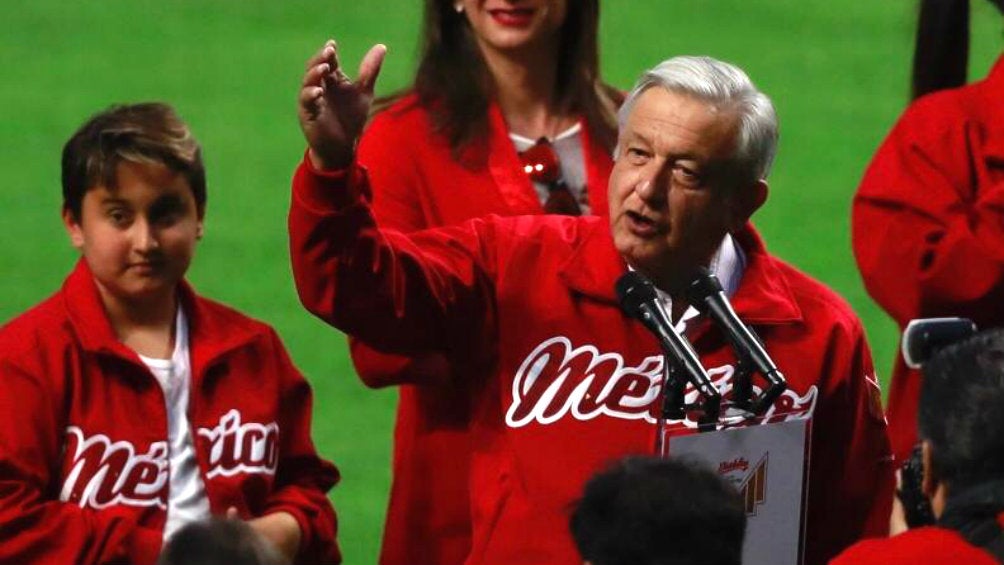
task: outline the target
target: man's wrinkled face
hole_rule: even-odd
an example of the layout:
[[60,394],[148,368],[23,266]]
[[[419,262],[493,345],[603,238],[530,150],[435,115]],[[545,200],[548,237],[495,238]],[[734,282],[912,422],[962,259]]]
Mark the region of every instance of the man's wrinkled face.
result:
[[688,276],[694,267],[707,263],[727,233],[738,230],[761,203],[766,191],[765,183],[739,182],[733,157],[738,129],[738,118],[734,112],[720,109],[700,99],[652,86],[640,95],[620,133],[615,164],[610,177],[608,193],[612,234],[616,248],[631,266],[658,280],[669,280],[676,276]]

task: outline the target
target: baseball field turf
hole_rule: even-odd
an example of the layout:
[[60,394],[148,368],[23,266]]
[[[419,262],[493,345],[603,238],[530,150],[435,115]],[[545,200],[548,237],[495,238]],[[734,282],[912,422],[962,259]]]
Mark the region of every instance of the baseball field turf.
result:
[[[295,118],[295,99],[305,59],[329,36],[340,42],[346,67],[353,71],[362,53],[375,42],[387,43],[390,50],[377,92],[386,94],[407,85],[415,64],[420,0],[332,0],[328,2],[234,0],[106,0],[91,2],[6,0],[0,35],[0,64],[4,85],[0,92],[0,213],[2,217],[0,268],[0,323],[54,292],[77,258],[60,224],[59,154],[63,142],[87,116],[118,101],[164,100],[176,106],[203,144],[210,186],[205,234],[189,277],[199,291],[274,325],[315,390],[314,434],[320,452],[340,465],[344,479],[332,494],[340,516],[340,538],[347,564],[368,564],[376,561],[390,476],[389,458],[395,390],[366,390],[354,377],[342,336],[311,317],[299,306],[290,275],[285,223],[291,173],[305,149]],[[781,145],[771,181],[770,200],[753,219],[773,252],[832,286],[850,301],[866,325],[881,381],[886,381],[896,345],[896,328],[864,293],[850,250],[849,205],[864,166],[906,102],[915,8],[911,0],[607,0],[602,7],[602,67],[607,81],[626,90],[640,71],[674,54],[708,54],[740,65],[775,102],[781,119]],[[977,1],[970,77],[982,77],[1001,48],[1000,17]]]

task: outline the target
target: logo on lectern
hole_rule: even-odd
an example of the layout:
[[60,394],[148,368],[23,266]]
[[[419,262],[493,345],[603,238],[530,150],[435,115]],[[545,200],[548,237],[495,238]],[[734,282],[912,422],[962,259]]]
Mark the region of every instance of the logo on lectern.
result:
[[769,453],[765,453],[761,459],[754,465],[750,465],[747,459],[741,457],[719,462],[718,473],[731,482],[739,492],[743,500],[747,516],[756,516],[759,506],[766,502],[767,474]]
[[756,516],[758,507],[766,501],[768,458],[769,454],[765,453],[761,459],[755,466],[753,471],[740,486],[740,492],[744,500],[745,508],[747,516]]

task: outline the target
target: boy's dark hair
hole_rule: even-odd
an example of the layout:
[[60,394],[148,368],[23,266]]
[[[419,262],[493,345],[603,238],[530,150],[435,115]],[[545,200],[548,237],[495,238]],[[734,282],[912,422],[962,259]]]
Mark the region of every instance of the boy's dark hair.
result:
[[114,189],[118,164],[123,161],[161,164],[185,177],[192,190],[200,217],[205,210],[206,196],[205,172],[200,147],[188,127],[170,105],[157,102],[113,106],[93,116],[77,130],[64,146],[62,156],[63,209],[70,212],[75,221],[80,221],[82,201],[87,191],[101,185]]
[[951,485],[952,489],[962,489],[987,481],[1004,479],[1004,329],[995,329],[982,332],[937,352],[923,367],[923,379],[918,411],[919,435],[932,445],[932,468],[938,479]]
[[738,493],[731,484],[707,468],[695,462],[650,457],[632,456],[620,461],[607,470],[596,475],[587,483],[583,496],[574,510],[570,524],[573,537],[582,557],[595,565],[740,565],[746,522],[745,509]]
[[281,565],[285,563],[275,549],[271,546],[244,521],[233,519],[212,518],[208,520],[190,523],[178,530],[170,539],[158,559],[158,565]]

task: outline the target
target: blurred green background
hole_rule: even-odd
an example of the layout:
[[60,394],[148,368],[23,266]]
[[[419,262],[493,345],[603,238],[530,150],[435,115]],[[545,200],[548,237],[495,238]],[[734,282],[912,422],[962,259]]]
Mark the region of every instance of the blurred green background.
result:
[[[4,228],[0,233],[0,320],[4,322],[56,290],[76,259],[60,225],[59,153],[66,138],[91,114],[115,102],[160,99],[174,104],[204,145],[210,189],[206,234],[189,277],[200,291],[275,325],[316,392],[314,435],[321,452],[339,464],[344,479],[332,494],[340,514],[341,542],[349,565],[376,562],[389,482],[389,460],[395,390],[368,391],[354,378],[342,336],[312,318],[299,307],[290,275],[285,226],[290,174],[302,155],[303,144],[295,118],[295,98],[305,59],[328,37],[339,39],[346,67],[352,70],[370,44],[384,42],[390,50],[377,90],[384,94],[408,85],[416,59],[420,0],[347,1],[111,0],[92,2],[4,0],[0,55],[4,86],[0,92],[0,209]],[[754,218],[772,251],[835,288],[849,300],[865,322],[881,379],[886,381],[896,344],[896,328],[869,300],[859,280],[849,245],[849,202],[869,158],[906,103],[915,14],[913,0],[608,0],[602,7],[602,67],[607,81],[626,90],[643,69],[676,54],[707,54],[739,64],[776,103],[781,118],[782,138],[768,205]],[[983,77],[1000,50],[1000,17],[984,3],[976,1],[971,77]]]

